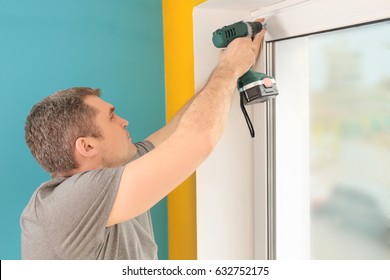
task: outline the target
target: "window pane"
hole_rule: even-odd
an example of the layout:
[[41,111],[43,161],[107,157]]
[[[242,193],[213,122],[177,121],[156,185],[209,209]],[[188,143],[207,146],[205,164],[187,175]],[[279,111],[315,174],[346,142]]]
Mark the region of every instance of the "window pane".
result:
[[388,22],[324,34],[309,37],[310,61],[310,167],[311,219],[311,258],[316,259],[390,259],[390,76],[390,25]]

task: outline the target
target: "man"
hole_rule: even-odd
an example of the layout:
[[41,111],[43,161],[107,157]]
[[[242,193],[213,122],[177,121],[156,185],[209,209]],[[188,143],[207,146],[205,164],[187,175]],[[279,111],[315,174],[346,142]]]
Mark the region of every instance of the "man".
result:
[[133,144],[127,130],[128,122],[115,114],[114,106],[100,98],[100,91],[89,88],[73,88],[61,91],[47,97],[33,107],[26,121],[26,141],[32,153],[41,166],[52,175],[53,179],[43,184],[36,190],[21,216],[22,240],[22,258],[27,259],[157,259],[157,248],[154,239],[149,209],[193,173],[212,151],[221,135],[227,119],[238,78],[246,72],[254,63],[257,57],[264,34],[264,30],[252,40],[248,38],[240,38],[235,40],[222,52],[218,63],[205,87],[186,104],[167,125],[156,132],[140,143]]

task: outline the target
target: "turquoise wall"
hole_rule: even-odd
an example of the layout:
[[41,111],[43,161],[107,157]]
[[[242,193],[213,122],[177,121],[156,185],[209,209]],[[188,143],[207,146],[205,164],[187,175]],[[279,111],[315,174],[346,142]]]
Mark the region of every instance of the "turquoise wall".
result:
[[[117,113],[129,121],[129,127],[134,141],[142,140],[165,123],[165,105],[163,51],[163,36],[161,0],[61,0],[0,0],[0,96],[1,100],[0,121],[1,130],[0,145],[0,222],[0,259],[20,259],[20,232],[19,219],[22,211],[34,190],[49,177],[33,159],[24,141],[24,124],[26,116],[33,105],[47,95],[58,90],[75,86],[101,87],[104,99],[115,105]],[[162,200],[152,211],[156,238],[159,248],[159,259],[168,259],[166,200]]]

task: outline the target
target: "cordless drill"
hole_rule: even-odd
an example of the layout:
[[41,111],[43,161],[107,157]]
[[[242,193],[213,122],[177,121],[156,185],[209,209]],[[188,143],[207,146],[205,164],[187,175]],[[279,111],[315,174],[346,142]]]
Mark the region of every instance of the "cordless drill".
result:
[[[263,73],[256,72],[252,70],[250,70],[239,78],[237,84],[238,90],[240,94],[240,105],[248,125],[252,137],[254,137],[254,129],[244,106],[266,101],[269,99],[278,95],[275,79]],[[230,42],[239,37],[246,37],[248,36],[253,37],[265,27],[260,21],[248,22],[240,21],[217,30],[213,32],[212,42],[218,48],[226,48]]]

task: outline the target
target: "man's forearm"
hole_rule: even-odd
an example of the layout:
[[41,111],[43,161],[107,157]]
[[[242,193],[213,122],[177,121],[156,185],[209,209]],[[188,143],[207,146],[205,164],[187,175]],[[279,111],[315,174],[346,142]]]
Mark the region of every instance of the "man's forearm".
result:
[[[182,117],[194,101],[199,97],[199,93],[197,93],[190,98],[179,110],[167,124],[161,129],[146,139],[152,142],[155,146],[157,146],[162,142],[164,141],[175,132],[180,121]],[[207,85],[211,82],[211,87],[213,82],[212,80],[214,74],[215,75],[218,73],[213,73],[219,70],[215,69],[208,82],[204,88],[199,92],[201,92],[210,85]]]
[[178,110],[180,111],[176,112],[172,119],[169,121],[167,125],[171,126],[172,131],[174,131],[176,128],[182,116],[192,103],[197,97],[197,94],[195,94]]
[[[188,100],[186,102],[175,114],[168,124],[175,128],[176,129],[178,123],[183,115],[189,107],[198,96],[198,93],[196,93]],[[209,83],[212,76],[212,75],[211,75],[208,81]],[[198,92],[200,92],[204,89],[203,87],[203,89]],[[212,74],[216,71],[214,70]],[[205,88],[207,86],[207,82],[206,84]]]
[[198,95],[194,95],[190,100],[188,100],[174,116],[165,126],[147,138],[145,139],[153,143],[154,147],[159,145],[172,135],[175,131],[180,120],[182,116]]
[[236,82],[238,77],[234,71],[230,68],[222,65],[218,65],[211,75],[209,80],[204,88],[186,104],[186,108],[178,115],[178,122],[177,129],[188,130],[186,133],[194,132],[198,134],[208,133],[211,138],[214,145],[219,138],[225,125],[231,105],[232,97],[236,87]]

